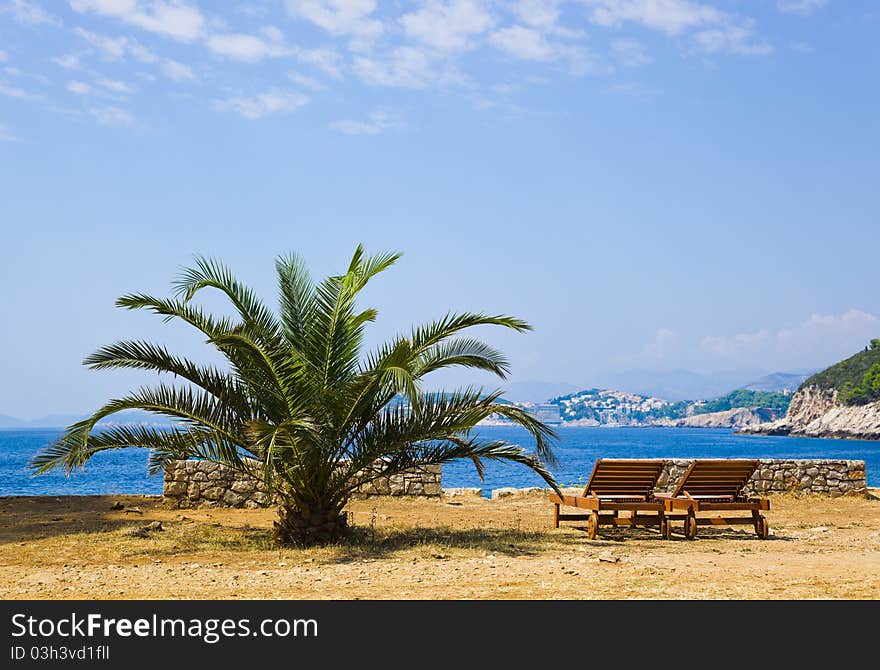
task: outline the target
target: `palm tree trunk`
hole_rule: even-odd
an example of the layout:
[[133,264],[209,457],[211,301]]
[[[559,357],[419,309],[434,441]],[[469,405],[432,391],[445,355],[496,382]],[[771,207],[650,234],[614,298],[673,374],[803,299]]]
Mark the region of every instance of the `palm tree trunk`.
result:
[[276,539],[281,546],[308,546],[331,543],[343,539],[347,530],[347,513],[335,506],[329,506],[318,503],[309,504],[292,500],[282,500],[278,510],[279,518],[274,524]]

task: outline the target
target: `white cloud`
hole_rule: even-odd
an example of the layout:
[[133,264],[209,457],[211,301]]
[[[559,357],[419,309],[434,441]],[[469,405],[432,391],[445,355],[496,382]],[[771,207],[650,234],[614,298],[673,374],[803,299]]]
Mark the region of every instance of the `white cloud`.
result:
[[0,83],[0,95],[25,100],[34,98],[34,96],[23,89],[16,87],[10,86]]
[[766,330],[760,330],[752,332],[736,334],[732,336],[708,336],[703,338],[700,345],[703,350],[714,355],[727,357],[737,355],[767,346],[771,341],[770,333]]
[[114,60],[119,60],[124,56],[129,43],[128,39],[124,37],[113,38],[97,34],[79,27],[74,29],[74,33],[104,54],[105,56]]
[[98,108],[94,107],[89,109],[88,112],[99,124],[110,127],[132,127],[134,124],[134,118],[129,112],[121,108],[109,106]]
[[394,49],[388,58],[382,59],[376,59],[364,57],[357,57],[354,62],[354,69],[363,81],[371,85],[408,88],[425,88],[434,77],[430,60],[423,51],[414,48],[405,46]]
[[83,55],[80,53],[71,53],[58,57],[54,57],[50,60],[63,68],[68,70],[77,69],[80,67],[80,59]]
[[689,29],[715,24],[725,18],[725,13],[711,6],[684,0],[583,0],[592,10],[590,17],[593,23],[604,26],[616,26],[624,22],[632,22],[673,36],[678,35]]
[[322,90],[326,88],[321,82],[314,78],[295,72],[291,72],[286,76],[293,82],[305,88],[313,90]]
[[82,13],[91,12],[102,16],[115,18],[131,25],[181,41],[190,42],[201,36],[206,20],[197,7],[187,4],[181,0],[70,0],[71,7],[76,11]]
[[252,63],[258,62],[267,58],[280,57],[292,53],[281,42],[269,41],[255,35],[236,33],[235,34],[213,35],[208,38],[207,45],[212,52],[235,60]]
[[386,130],[402,127],[402,123],[398,116],[385,110],[375,110],[368,115],[367,121],[358,121],[348,119],[334,122],[331,127],[347,135],[376,135]]
[[707,4],[690,0],[581,0],[591,8],[590,19],[595,24],[608,27],[615,27],[627,22],[638,24],[674,37],[691,31],[699,50],[708,53],[728,53],[740,55],[762,55],[770,53],[773,49],[764,41],[756,38],[753,19],[742,19]]
[[[136,41],[123,37],[114,38],[101,35],[77,27],[74,32],[108,58],[112,60],[122,60],[127,54],[142,63],[154,65],[160,69],[166,77],[174,81],[195,80],[195,75],[189,66],[169,58],[160,57],[153,52]],[[80,67],[80,60],[84,54],[75,54],[71,53],[59,58],[52,58],[53,62],[67,69],[75,69]]]
[[617,39],[611,42],[611,48],[614,55],[621,64],[627,67],[635,67],[651,63],[653,60],[646,52],[642,43],[634,39]]
[[675,332],[667,328],[659,328],[655,333],[653,339],[644,346],[640,351],[626,355],[617,358],[615,362],[620,363],[632,364],[641,363],[657,363],[666,360],[678,350],[679,338]]
[[0,62],[5,62],[8,60],[8,56],[5,51],[0,50]]
[[822,8],[826,5],[827,0],[778,0],[777,7],[780,12],[802,16],[807,16]]
[[382,34],[384,29],[381,21],[371,17],[377,6],[376,0],[286,0],[286,6],[290,15],[309,21],[335,36],[351,36],[354,40],[354,48],[359,49]]
[[869,338],[877,336],[878,324],[878,318],[872,314],[856,309],[851,309],[839,315],[826,315],[814,314],[799,326],[791,329],[780,329],[776,335],[777,344],[781,347],[820,347],[828,341],[841,340],[852,346],[858,346],[866,343]]
[[399,20],[409,37],[441,51],[456,51],[465,49],[470,46],[469,42],[472,37],[483,33],[491,27],[493,22],[491,17],[479,0],[450,0],[446,2],[432,0],[416,11],[403,15]]
[[517,25],[495,31],[490,36],[489,41],[492,45],[508,55],[519,60],[542,62],[564,62],[572,75],[578,76],[602,69],[585,48],[549,40],[541,31],[535,29]]
[[278,89],[254,95],[250,97],[238,96],[215,101],[215,107],[223,111],[230,111],[252,120],[259,119],[271,114],[284,114],[293,112],[309,102],[308,96],[297,93]]
[[556,0],[518,0],[514,6],[513,10],[517,17],[523,22],[531,26],[536,27],[548,28],[554,25],[559,17],[559,2]]
[[192,68],[187,65],[171,59],[163,59],[159,66],[163,73],[170,79],[177,82],[194,80],[196,78]]
[[33,26],[44,25],[59,27],[62,23],[60,18],[47,12],[43,7],[36,3],[29,0],[11,0],[5,6],[3,10],[11,14],[14,20],[21,25]]
[[697,45],[708,54],[729,53],[743,55],[764,55],[772,52],[772,48],[766,41],[756,40],[753,28],[753,21],[749,20],[736,24],[730,24],[697,32],[694,36]]
[[115,80],[107,79],[102,79],[98,83],[108,90],[118,94],[127,95],[135,92],[135,89],[127,83]]
[[327,48],[318,48],[316,49],[295,49],[293,55],[300,62],[315,68],[335,79],[342,79],[342,68],[343,60],[341,55],[333,49]]
[[271,41],[276,42],[283,42],[284,38],[282,31],[276,27],[271,25],[268,25],[261,28],[260,31],[265,37]]
[[74,80],[69,82],[66,86],[67,90],[78,95],[85,95],[91,93],[92,87],[87,83],[79,81]]
[[706,353],[723,358],[748,359],[754,362],[756,358],[798,364],[812,365],[854,353],[872,338],[877,336],[880,329],[880,321],[876,316],[858,309],[851,309],[840,314],[825,315],[813,314],[805,321],[793,327],[779,329],[774,332],[764,329],[727,336],[710,336],[703,338],[700,347]]
[[654,340],[646,345],[638,357],[642,359],[662,360],[668,357],[678,344],[678,338],[672,330],[665,328],[659,328],[655,334]]
[[520,26],[514,26],[496,31],[490,37],[490,42],[497,48],[512,56],[523,60],[544,61],[554,60],[559,56],[556,47],[548,41],[540,31]]

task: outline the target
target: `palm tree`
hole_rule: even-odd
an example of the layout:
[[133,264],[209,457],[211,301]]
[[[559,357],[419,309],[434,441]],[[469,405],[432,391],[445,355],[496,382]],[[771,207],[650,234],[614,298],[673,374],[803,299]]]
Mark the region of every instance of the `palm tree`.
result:
[[[359,245],[345,273],[314,284],[302,260],[296,254],[276,259],[281,313],[271,311],[219,261],[200,258],[175,281],[175,298],[163,299],[137,293],[123,296],[115,304],[126,309],[144,309],[170,320],[180,320],[197,329],[228,361],[228,370],[196,364],[148,341],[122,341],[100,349],[83,362],[92,369],[131,368],[170,374],[174,379],[108,402],[88,418],[69,427],[63,436],[36,456],[32,466],[38,474],[63,466],[68,474],[101,451],[132,446],[151,449],[147,467],[155,475],[171,460],[195,458],[217,462],[261,480],[280,505],[275,535],[281,544],[326,542],[340,538],[347,528],[344,507],[355,489],[372,480],[420,466],[470,458],[482,478],[485,461],[513,461],[532,469],[555,489],[557,485],[545,466],[554,460],[549,444],[556,434],[523,408],[499,402],[500,391],[485,394],[475,387],[434,393],[422,391],[423,378],[438,369],[460,366],[489,371],[504,379],[510,366],[502,354],[480,340],[460,335],[474,326],[496,325],[522,332],[532,328],[525,322],[510,316],[455,312],[396,338],[362,359],[364,328],[377,317],[376,309],[357,310],[356,299],[369,280],[394,264],[401,254],[389,253],[367,256]],[[485,439],[471,432],[478,422],[495,413],[525,428],[535,440],[534,454],[505,441]],[[96,429],[97,422],[119,411],[139,409],[174,419],[171,428],[120,425]],[[213,317],[192,302],[200,290],[217,289],[230,301],[238,318]]]

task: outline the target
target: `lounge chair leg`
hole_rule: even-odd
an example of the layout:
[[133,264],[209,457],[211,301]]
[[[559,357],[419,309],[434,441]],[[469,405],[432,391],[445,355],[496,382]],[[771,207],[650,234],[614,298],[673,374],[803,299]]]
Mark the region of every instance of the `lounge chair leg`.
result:
[[769,524],[767,520],[763,515],[758,515],[758,529],[756,533],[759,539],[764,540],[768,539],[769,533]]
[[590,515],[588,522],[588,538],[592,540],[596,539],[598,530],[599,522],[599,516],[598,512],[594,511]]
[[668,540],[670,539],[670,533],[669,522],[665,515],[661,512],[659,516],[659,525],[660,533],[662,538]]
[[695,539],[697,527],[695,513],[693,508],[689,508],[684,523],[684,533],[686,538],[690,540]]
[[558,529],[559,528],[559,524],[560,504],[554,504],[553,519],[554,527]]

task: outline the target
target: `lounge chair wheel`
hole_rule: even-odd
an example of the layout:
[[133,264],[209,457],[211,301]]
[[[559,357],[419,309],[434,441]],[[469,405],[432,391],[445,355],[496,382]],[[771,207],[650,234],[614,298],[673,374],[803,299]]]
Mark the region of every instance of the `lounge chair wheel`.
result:
[[597,512],[592,512],[588,520],[588,538],[592,540],[596,539],[598,530],[599,522],[599,516]]
[[757,534],[758,538],[762,540],[766,540],[769,535],[769,524],[765,516],[760,516],[759,521]]
[[665,517],[661,517],[659,526],[660,528],[660,534],[663,539],[670,539],[670,534],[669,521]]
[[684,522],[684,533],[686,538],[690,540],[695,539],[696,535],[697,526],[695,514],[693,510],[689,509]]

